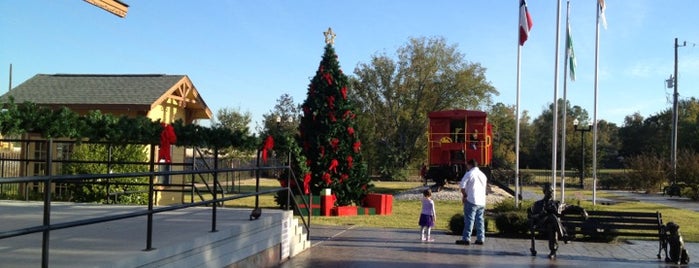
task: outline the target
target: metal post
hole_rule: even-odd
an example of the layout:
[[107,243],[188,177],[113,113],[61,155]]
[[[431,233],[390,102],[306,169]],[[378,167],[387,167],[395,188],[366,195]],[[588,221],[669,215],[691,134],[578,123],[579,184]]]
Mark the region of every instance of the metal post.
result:
[[[218,152],[219,154],[218,148],[214,148],[214,170],[213,177],[214,181],[213,190],[213,199],[214,201],[218,201],[217,198],[218,187],[219,183],[218,178]],[[217,208],[219,204],[218,202],[213,202],[215,203],[212,203],[212,219],[211,232],[216,232]]]
[[584,188],[584,172],[585,168],[584,166],[585,160],[584,162],[585,155],[584,136],[583,137],[584,131],[580,131],[581,135],[581,162],[580,181],[580,187],[582,191]]
[[153,174],[155,171],[155,147],[152,143],[150,146],[150,162],[149,166],[150,174],[149,179],[148,202],[147,226],[147,234],[146,249],[143,251],[149,251],[154,249],[152,246],[153,224],[153,210],[155,194],[154,193],[154,185],[155,175]]
[[51,203],[51,195],[52,173],[51,164],[52,166],[52,147],[53,143],[51,137],[46,141],[47,145],[46,152],[47,150],[46,159],[46,174],[47,178],[44,182],[44,196],[43,219],[43,228],[44,226],[42,241],[42,267],[46,268],[49,267],[49,255],[50,227]]
[[584,190],[584,177],[585,179],[584,172],[585,167],[584,164],[585,152],[584,133],[587,132],[591,131],[593,126],[590,124],[581,128],[580,123],[576,118],[573,123],[574,125],[574,130],[580,132],[581,142],[581,156],[580,177],[580,188]]

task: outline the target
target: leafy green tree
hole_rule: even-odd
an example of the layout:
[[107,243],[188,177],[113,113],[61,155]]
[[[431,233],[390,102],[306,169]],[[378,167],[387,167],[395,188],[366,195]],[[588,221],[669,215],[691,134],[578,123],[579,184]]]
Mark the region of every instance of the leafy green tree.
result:
[[515,109],[514,105],[506,105],[502,103],[497,103],[488,110],[488,120],[493,125],[492,132],[493,136],[492,140],[493,148],[493,166],[496,168],[511,168],[515,163],[515,124],[516,120],[515,115]]
[[216,125],[221,125],[233,131],[242,131],[245,133],[249,133],[249,125],[252,120],[252,115],[249,111],[243,112],[238,108],[234,109],[228,108],[223,108],[218,110],[215,118],[212,123]]
[[341,71],[338,59],[332,44],[327,44],[320,65],[309,86],[306,100],[302,104],[303,115],[300,120],[298,141],[306,158],[306,164],[310,172],[304,175],[303,184],[308,186],[313,194],[318,194],[322,188],[331,188],[337,199],[338,205],[360,204],[362,200],[371,188],[370,179],[367,175],[366,168],[362,155],[362,144],[360,138],[360,132],[355,122],[355,106],[353,101],[348,98],[350,87],[347,76]]
[[[527,110],[523,110],[519,119],[520,131],[520,168],[529,168],[533,162],[533,157],[534,147],[538,139],[536,130],[531,122],[532,119]],[[513,135],[513,139],[516,139],[515,133]]]
[[[252,120],[252,115],[249,111],[245,112],[241,112],[240,108],[234,109],[224,108],[217,111],[216,117],[212,125],[216,127],[230,130],[232,132],[240,133],[246,136],[250,136],[249,125]],[[219,154],[232,158],[238,158],[248,156],[254,154],[254,149],[242,147],[236,147],[232,146],[227,148],[219,148]]]
[[[262,137],[272,136],[275,144],[273,152],[282,163],[287,163],[287,156],[292,160],[290,164],[292,173],[287,170],[280,172],[278,178],[282,186],[287,186],[287,178],[291,184],[290,187],[294,195],[305,194],[304,183],[304,174],[310,174],[310,170],[306,165],[306,158],[297,142],[299,123],[301,116],[301,106],[295,103],[293,97],[286,93],[281,95],[274,107],[268,114],[263,115],[263,128]],[[275,197],[275,201],[283,208],[287,201],[287,196],[285,191],[279,191]]]
[[474,109],[483,110],[491,104],[491,96],[498,93],[485,76],[485,69],[479,64],[465,61],[463,54],[458,51],[455,45],[447,45],[445,38],[411,38],[406,45],[396,51],[396,60],[385,54],[379,54],[372,56],[370,63],[359,63],[354,72],[356,78],[352,81],[355,91],[351,94],[356,103],[361,103],[358,112],[361,116],[358,124],[367,129],[367,139],[374,142],[366,144],[370,162],[376,165],[371,168],[385,178],[400,178],[405,175],[400,171],[412,164],[416,166],[426,159],[426,134],[428,121],[427,112],[450,109]]

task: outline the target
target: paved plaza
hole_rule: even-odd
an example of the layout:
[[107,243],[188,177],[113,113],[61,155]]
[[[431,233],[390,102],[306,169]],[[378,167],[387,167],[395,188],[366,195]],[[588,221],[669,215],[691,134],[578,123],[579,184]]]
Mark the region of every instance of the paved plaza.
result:
[[[572,242],[560,245],[557,259],[553,260],[548,259],[548,249],[546,240],[537,240],[536,246],[539,254],[532,257],[529,251],[530,241],[526,239],[498,238],[487,237],[484,245],[458,245],[453,242],[461,237],[439,232],[432,234],[436,241],[431,243],[420,242],[418,230],[370,228],[351,226],[322,226],[316,225],[311,228],[312,248],[283,263],[280,267],[379,267],[383,268],[394,267],[590,267],[699,267],[698,263],[695,259],[688,265],[681,266],[669,264],[657,259],[658,241],[632,241],[616,243]],[[686,243],[691,258],[695,258],[699,248],[699,243]]]
[[[530,241],[526,239],[487,237],[484,245],[457,245],[453,242],[461,237],[438,231],[432,234],[436,241],[431,243],[420,242],[417,226],[414,230],[398,229],[370,228],[355,226],[326,226],[312,225],[311,230],[312,247],[288,261],[280,267],[427,267],[590,267],[699,267],[699,243],[686,243],[691,261],[689,265],[673,265],[664,262],[664,252],[662,261],[657,259],[658,241],[628,241],[616,243],[602,243],[573,241],[568,244],[560,243],[557,260],[548,259],[548,248],[546,240],[537,240],[536,247],[539,255],[532,257],[529,251]],[[666,196],[658,194],[646,194],[623,191],[613,191],[619,198],[615,200],[603,200],[611,202],[628,202],[639,201],[655,203],[692,210],[699,211],[699,202],[692,201],[687,198]],[[534,193],[528,193],[528,199],[537,199],[541,197]],[[672,220],[664,218],[665,222]]]

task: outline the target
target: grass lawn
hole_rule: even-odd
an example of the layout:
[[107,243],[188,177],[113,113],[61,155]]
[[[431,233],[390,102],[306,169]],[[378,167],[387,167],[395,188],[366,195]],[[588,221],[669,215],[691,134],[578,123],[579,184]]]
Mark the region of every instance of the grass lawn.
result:
[[[591,202],[585,201],[593,193],[589,191],[581,191],[576,188],[566,189],[566,197],[567,203],[580,205],[589,210],[633,211],[646,212],[652,212],[661,211],[664,223],[672,221],[680,225],[680,229],[685,241],[690,242],[699,242],[699,226],[693,223],[699,222],[699,213],[689,210],[676,208],[652,203],[636,202],[622,202],[611,205],[601,205],[593,206]],[[403,201],[393,200],[392,215],[370,215],[334,217],[313,217],[312,224],[327,225],[355,225],[371,227],[418,229],[418,219],[421,207],[421,201]],[[437,217],[435,229],[448,231],[448,222],[453,215],[462,213],[462,206],[460,201],[435,201]],[[374,181],[374,192],[391,194],[421,186],[422,182],[392,182]],[[226,202],[225,206],[238,207],[254,207],[255,197],[245,198]],[[265,208],[278,208],[272,194],[260,195],[260,207]],[[255,180],[245,180],[234,187],[237,192],[239,188],[241,193],[253,192],[255,188]],[[277,188],[280,184],[274,179],[262,179],[260,186],[261,190]],[[598,198],[614,198],[613,194],[598,190],[597,194]],[[524,189],[538,192],[541,188],[533,187]],[[488,204],[487,208],[491,208],[494,204]]]

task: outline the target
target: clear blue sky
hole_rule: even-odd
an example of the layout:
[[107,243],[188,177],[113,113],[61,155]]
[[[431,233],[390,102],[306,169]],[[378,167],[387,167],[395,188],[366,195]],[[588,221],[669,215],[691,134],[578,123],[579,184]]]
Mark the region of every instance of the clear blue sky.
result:
[[[486,76],[501,94],[494,101],[515,105],[518,10],[519,0],[442,0],[322,1],[298,0],[292,1],[122,0],[131,6],[125,19],[120,18],[80,0],[2,0],[0,5],[0,94],[7,91],[9,64],[13,64],[13,85],[18,85],[36,74],[73,73],[116,74],[187,74],[214,113],[221,108],[232,108],[253,113],[253,126],[272,110],[281,94],[289,93],[297,104],[305,100],[308,84],[321,59],[324,45],[323,31],[331,26],[337,35],[335,46],[343,70],[350,75],[359,62],[366,63],[376,53],[385,52],[391,55],[411,37],[443,36],[449,44],[455,44],[468,61],[479,63],[487,69]],[[686,47],[679,48],[679,85],[680,99],[699,95],[699,23],[699,0],[607,0],[607,29],[600,28],[598,118],[622,125],[625,116],[637,112],[646,117],[671,107],[671,89],[665,88],[664,81],[673,71],[675,37],[688,42]],[[529,0],[528,5],[534,24],[528,41],[522,49],[521,109],[536,117],[553,101],[556,12],[556,1]],[[592,117],[593,105],[596,0],[572,0],[571,21],[577,59],[577,81],[568,83],[568,98],[571,103],[586,108]],[[561,1],[561,23],[560,48],[564,46],[565,1]],[[563,97],[563,53],[559,66],[559,98]]]

